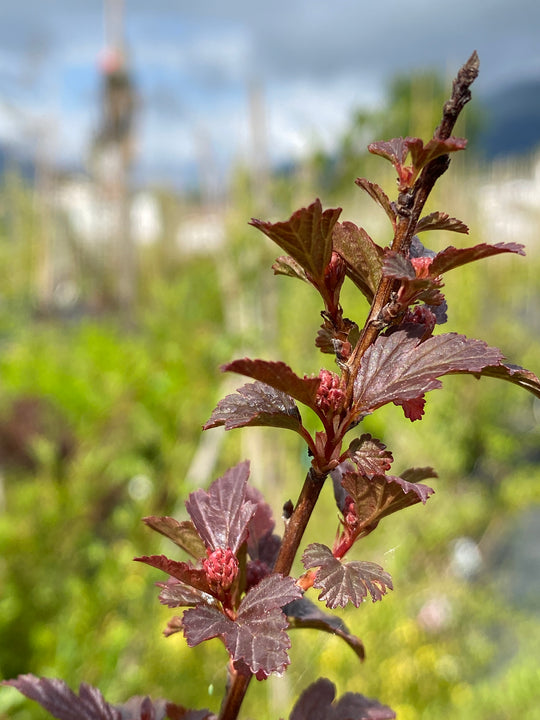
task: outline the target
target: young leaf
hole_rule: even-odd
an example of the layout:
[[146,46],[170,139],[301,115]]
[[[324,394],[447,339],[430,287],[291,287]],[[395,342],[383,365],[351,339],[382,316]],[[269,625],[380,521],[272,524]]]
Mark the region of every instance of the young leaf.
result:
[[315,629],[335,635],[339,637],[345,641],[362,662],[365,657],[365,649],[363,644],[359,638],[351,634],[342,619],[337,616],[322,612],[313,602],[303,597],[284,606],[283,610],[289,621],[289,629]]
[[134,558],[135,561],[141,562],[163,571],[181,582],[205,593],[212,593],[204,570],[195,567],[189,563],[175,561],[166,557],[165,555],[155,555],[153,556],[145,556]]
[[293,258],[289,256],[281,256],[277,258],[272,266],[275,275],[282,275],[299,279],[304,281],[309,282],[305,272],[301,265]]
[[207,548],[214,550],[218,548],[229,548],[234,554],[245,539],[247,534],[247,526],[256,510],[256,505],[246,500],[245,494],[247,482],[249,475],[249,462],[240,463],[226,471],[222,477],[214,481],[207,492],[202,489],[197,490],[189,495],[186,505],[187,510],[198,532]]
[[437,378],[450,373],[480,373],[485,367],[499,365],[503,357],[498,349],[487,346],[484,342],[453,333],[434,336],[423,342],[406,331],[401,330],[386,336],[381,336],[366,352],[363,358],[361,367],[354,384],[354,399],[358,409],[364,412],[370,412],[379,407],[390,402],[414,399],[433,389],[439,388],[443,385]]
[[373,154],[383,157],[391,162],[394,166],[399,165],[403,165],[409,152],[409,142],[414,138],[394,138],[388,141],[378,141],[368,145],[368,151]]
[[294,259],[308,273],[317,281],[322,282],[324,278],[324,271],[330,261],[332,252],[332,230],[341,212],[340,208],[323,211],[318,199],[308,207],[300,209],[291,216],[289,220],[283,222],[271,223],[254,219],[250,222],[254,227],[258,228]]
[[363,434],[360,438],[353,440],[350,444],[348,452],[349,456],[358,468],[360,474],[370,477],[382,474],[389,469],[393,460],[392,454],[381,441],[374,438],[369,434]]
[[377,701],[363,696],[361,694],[348,692],[343,695],[337,703],[333,703],[335,696],[335,686],[327,678],[320,678],[303,692],[292,710],[289,720],[393,720],[397,716],[389,707],[382,705]]
[[293,578],[274,574],[264,578],[246,594],[239,606],[235,622],[217,610],[206,605],[202,605],[186,610],[183,617],[184,633],[189,645],[194,646],[205,640],[221,636],[233,662],[244,662],[259,678],[267,676],[272,673],[281,673],[289,662],[287,651],[290,646],[290,641],[285,631],[288,623],[281,607],[302,595]]
[[205,556],[205,547],[194,526],[191,521],[184,521],[180,522],[173,518],[164,516],[160,517],[154,516],[150,516],[142,519],[144,523],[153,529],[171,540],[178,546],[197,560]]
[[407,138],[413,166],[417,172],[434,159],[442,155],[465,149],[467,144],[467,140],[463,138],[450,137],[444,141],[434,137],[427,142],[424,147],[423,141],[418,138]]
[[379,185],[364,178],[357,178],[355,183],[369,195],[376,202],[380,205],[387,215],[391,222],[394,229],[395,229],[396,225],[397,214],[395,208],[386,194]]
[[374,529],[382,518],[393,513],[421,502],[425,504],[428,498],[434,491],[429,487],[417,481],[438,476],[432,468],[409,469],[402,477],[383,475],[378,475],[368,478],[356,472],[344,472],[342,479],[342,485],[345,490],[352,498],[355,504],[358,521],[358,528]]
[[501,243],[493,245],[485,244],[481,244],[468,248],[460,249],[450,246],[435,256],[430,271],[430,275],[439,275],[449,270],[474,261],[495,255],[508,252],[525,255],[524,246],[517,243]]
[[228,395],[220,401],[212,413],[211,417],[203,427],[204,430],[224,425],[225,430],[249,426],[268,426],[286,428],[299,432],[301,425],[301,417],[296,405],[290,396],[262,382],[255,382],[243,386],[237,389],[237,394]]
[[376,245],[364,229],[357,226],[353,223],[347,221],[342,223],[336,223],[333,233],[334,250],[345,260],[347,275],[367,298],[371,303],[381,277],[383,249]]
[[282,362],[268,361],[245,358],[236,360],[221,367],[222,371],[235,372],[252,378],[266,384],[283,393],[314,409],[316,405],[317,392],[320,382],[320,378],[299,378],[289,366]]
[[2,684],[14,687],[27,697],[37,702],[54,717],[58,720],[123,720],[120,710],[107,703],[98,689],[84,683],[80,684],[78,696],[68,687],[66,683],[58,679],[39,678],[31,674],[19,675],[16,679],[4,681]]
[[417,224],[415,231],[417,233],[429,230],[447,230],[465,234],[469,234],[469,228],[461,221],[455,218],[451,217],[445,212],[436,211],[420,219]]
[[362,561],[342,562],[334,557],[330,548],[319,543],[313,543],[307,547],[303,554],[302,559],[305,569],[319,567],[313,586],[322,590],[318,599],[324,600],[328,608],[344,607],[348,602],[352,602],[357,608],[369,593],[374,601],[381,600],[388,590],[393,588],[390,575],[375,563]]
[[162,588],[159,598],[160,603],[169,607],[169,608],[195,606],[199,603],[205,601],[205,597],[202,592],[180,581],[171,576],[166,583],[155,583],[158,587]]

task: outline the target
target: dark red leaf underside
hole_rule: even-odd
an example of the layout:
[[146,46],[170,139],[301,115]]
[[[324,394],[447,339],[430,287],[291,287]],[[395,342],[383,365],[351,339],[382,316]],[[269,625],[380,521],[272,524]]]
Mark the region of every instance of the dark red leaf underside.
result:
[[293,578],[274,574],[264,578],[248,592],[240,604],[235,622],[215,609],[204,605],[185,611],[183,618],[184,634],[189,645],[194,646],[205,640],[221,636],[233,661],[246,664],[252,672],[260,677],[265,677],[272,673],[281,673],[289,662],[287,651],[290,646],[290,641],[285,631],[288,625],[286,617],[280,607],[302,596]]
[[395,210],[389,198],[379,185],[370,181],[365,178],[357,178],[355,183],[369,195],[384,210],[391,222],[393,227],[395,228],[397,215]]
[[483,243],[469,248],[460,249],[450,246],[435,256],[430,271],[430,275],[439,275],[449,270],[480,259],[503,253],[515,253],[520,255],[524,255],[524,246],[517,243],[500,243],[493,245]]
[[534,373],[519,366],[508,363],[504,363],[499,366],[487,367],[477,374],[479,376],[492,377],[508,381],[521,387],[527,390],[540,399],[540,380]]
[[316,629],[340,637],[353,651],[362,662],[365,657],[365,649],[361,640],[356,636],[351,634],[342,619],[337,616],[322,612],[319,607],[305,597],[303,597],[286,605],[283,609],[289,620],[289,629]]
[[349,447],[349,456],[356,466],[361,474],[370,477],[374,475],[382,474],[389,469],[393,461],[393,457],[391,453],[382,442],[374,438],[369,434],[363,434],[361,437],[352,441]]
[[354,384],[354,400],[358,408],[364,412],[370,412],[383,405],[395,401],[412,400],[419,397],[428,391],[441,387],[442,383],[437,378],[447,374],[460,373],[480,373],[485,367],[499,365],[503,357],[498,349],[490,347],[484,342],[453,333],[438,335],[420,343],[417,337],[409,335],[407,331],[397,331],[388,336],[382,336],[365,352],[360,370]]
[[378,701],[368,698],[357,693],[346,693],[334,704],[335,686],[327,678],[320,678],[303,692],[292,710],[289,720],[393,720],[397,716],[389,707],[381,705]]
[[297,406],[289,395],[276,389],[265,383],[255,382],[243,386],[237,389],[237,393],[226,396],[217,405],[207,423],[203,426],[204,430],[223,425],[226,430],[249,426],[266,426],[279,427],[299,431],[301,426],[301,418]]
[[347,275],[361,291],[367,299],[371,302],[381,277],[382,260],[383,252],[382,248],[374,243],[365,230],[347,221],[335,225],[333,235],[334,250],[345,260]]
[[205,593],[211,592],[204,570],[195,567],[189,563],[176,561],[168,558],[164,555],[155,555],[153,556],[144,556],[135,558],[135,561],[141,562],[163,571],[181,582]]
[[305,272],[301,265],[293,258],[289,256],[279,256],[272,266],[275,275],[282,275],[299,279],[304,281],[309,282]]
[[122,716],[119,710],[107,703],[98,689],[84,683],[80,685],[78,696],[68,687],[66,683],[58,679],[39,678],[31,674],[19,675],[17,679],[4,681],[3,684],[14,687],[27,697],[37,702],[52,715],[59,720],[121,720]]
[[319,600],[324,601],[329,608],[344,607],[349,601],[358,607],[369,593],[374,601],[381,600],[388,590],[393,588],[390,575],[375,563],[360,561],[342,562],[334,557],[330,548],[319,543],[313,543],[306,548],[302,557],[303,563],[306,569],[318,567],[314,587],[322,590],[319,596]]
[[269,361],[245,358],[236,360],[223,366],[221,371],[234,372],[247,376],[266,384],[308,406],[315,410],[317,393],[320,382],[320,378],[299,378],[288,365],[280,361]]
[[246,500],[245,495],[247,482],[249,475],[249,465],[247,461],[238,464],[225,472],[223,476],[214,481],[207,492],[202,489],[197,490],[189,495],[186,505],[187,510],[199,534],[207,547],[213,550],[217,548],[229,548],[235,553],[246,538],[248,524],[256,510],[255,504]]
[[469,228],[461,221],[456,218],[450,217],[446,212],[436,211],[420,219],[417,224],[415,231],[417,233],[429,230],[447,230],[465,234],[469,234]]
[[205,546],[198,534],[196,529],[191,521],[184,521],[180,522],[171,517],[163,516],[150,516],[142,519],[144,523],[153,529],[171,540],[178,546],[197,560],[205,556]]
[[332,252],[332,230],[341,212],[341,208],[329,209],[323,212],[320,200],[317,200],[308,207],[300,209],[291,216],[289,220],[283,222],[271,223],[253,219],[251,224],[259,229],[299,263],[301,267],[316,280],[324,282],[324,270],[330,261]]
[[356,472],[344,472],[342,480],[342,484],[345,490],[352,498],[355,503],[359,527],[374,529],[383,517],[421,502],[425,504],[429,496],[433,494],[434,490],[418,481],[438,476],[432,468],[419,468],[409,470],[400,477],[388,475],[378,475],[368,478]]

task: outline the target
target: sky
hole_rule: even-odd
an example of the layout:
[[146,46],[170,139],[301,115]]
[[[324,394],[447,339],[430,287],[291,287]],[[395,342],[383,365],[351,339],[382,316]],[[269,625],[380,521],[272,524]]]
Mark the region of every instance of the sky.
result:
[[[268,2],[237,0],[124,0],[124,34],[138,96],[136,174],[145,180],[185,185],[202,159],[219,175],[236,163],[245,161],[253,149],[249,119],[248,87],[258,87],[265,111],[264,135],[272,163],[301,158],[316,145],[331,151],[356,108],[381,106],[388,81],[397,74],[436,68],[450,79],[476,48],[482,65],[475,92],[486,95],[518,79],[540,78],[540,3],[536,0],[459,0],[447,4],[434,0],[310,0],[275,0]],[[106,44],[103,0],[18,0],[0,5],[0,142],[16,143],[68,167],[83,167],[91,138],[99,124],[100,63]]]

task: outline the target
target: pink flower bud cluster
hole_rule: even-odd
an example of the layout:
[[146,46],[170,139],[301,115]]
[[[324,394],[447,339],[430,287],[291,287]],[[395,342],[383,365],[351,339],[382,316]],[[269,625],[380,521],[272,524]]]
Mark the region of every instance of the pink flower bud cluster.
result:
[[346,496],[343,512],[344,519],[345,523],[349,528],[354,529],[358,522],[358,516],[355,502],[350,496]]
[[429,257],[420,257],[416,258],[411,258],[411,262],[415,270],[416,277],[420,279],[428,278],[430,275],[430,269],[433,262],[433,258]]
[[317,391],[317,397],[316,401],[319,408],[325,412],[332,410],[337,413],[342,407],[344,399],[344,393],[340,387],[340,378],[335,374],[325,369],[321,369],[319,376],[321,382]]
[[212,588],[226,590],[230,589],[238,573],[239,564],[236,557],[230,548],[216,548],[214,551],[207,550],[207,559],[203,560],[202,564],[209,583]]

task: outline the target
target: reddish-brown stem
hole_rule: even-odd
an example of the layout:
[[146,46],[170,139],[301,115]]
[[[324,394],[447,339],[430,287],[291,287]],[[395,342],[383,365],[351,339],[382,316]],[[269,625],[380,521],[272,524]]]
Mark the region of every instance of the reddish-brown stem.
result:
[[222,704],[219,716],[219,720],[236,720],[246,693],[250,682],[253,676],[240,674],[233,671],[232,680]]
[[[445,171],[450,163],[447,155],[436,158],[424,167],[407,197],[397,204],[399,219],[391,249],[398,252],[408,252],[420,214],[436,181]],[[300,496],[286,527],[280,551],[273,570],[284,575],[289,574],[305,530],[321,491],[326,475],[319,476],[312,470],[307,474]],[[347,380],[346,403],[352,403],[353,383],[358,372],[363,354],[376,339],[380,330],[379,320],[383,309],[389,303],[395,280],[383,277],[376,292],[364,329],[344,371],[344,376]],[[478,74],[478,57],[476,51],[459,72],[454,84],[450,100],[445,104],[442,121],[434,134],[435,138],[442,140],[449,138],[462,108],[470,98],[470,86]],[[252,676],[235,673],[221,708],[219,720],[236,720]]]

